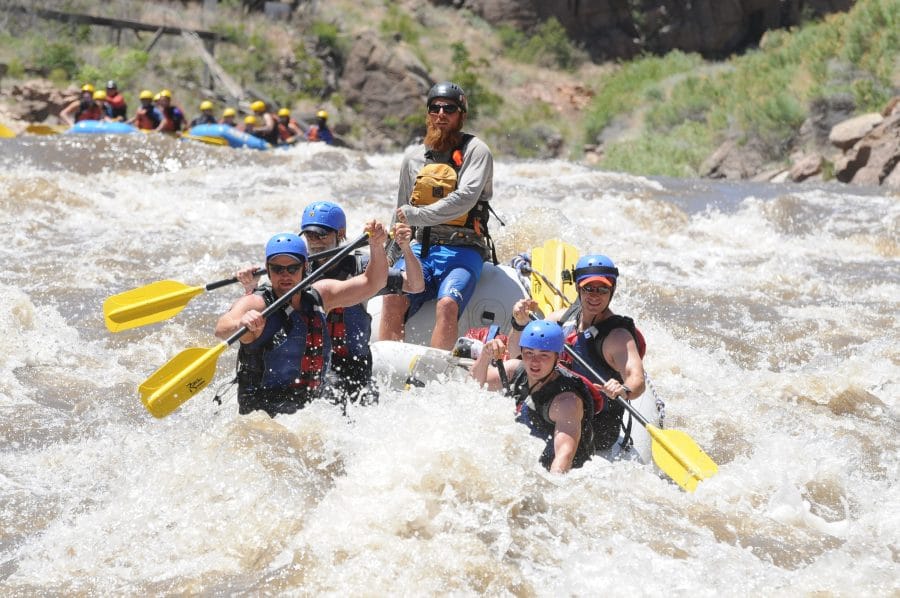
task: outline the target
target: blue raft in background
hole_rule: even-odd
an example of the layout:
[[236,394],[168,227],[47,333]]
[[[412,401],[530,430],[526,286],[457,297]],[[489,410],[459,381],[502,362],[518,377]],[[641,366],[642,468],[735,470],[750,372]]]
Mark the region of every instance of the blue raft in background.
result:
[[196,140],[217,145],[228,145],[233,148],[248,147],[252,149],[265,150],[271,147],[269,143],[259,138],[244,132],[238,130],[234,127],[228,125],[218,124],[206,124],[192,127],[184,138],[191,140]]
[[128,134],[140,132],[137,128],[132,125],[123,122],[111,121],[83,120],[77,123],[64,132],[67,134]]

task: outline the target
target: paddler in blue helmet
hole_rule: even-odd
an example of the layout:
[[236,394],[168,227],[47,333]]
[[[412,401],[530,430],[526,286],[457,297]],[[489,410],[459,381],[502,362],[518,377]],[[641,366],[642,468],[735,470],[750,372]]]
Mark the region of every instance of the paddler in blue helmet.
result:
[[383,224],[373,220],[366,224],[370,256],[365,272],[345,280],[321,279],[306,289],[295,293],[286,307],[263,319],[261,313],[269,306],[303,280],[309,251],[303,239],[295,233],[282,233],[271,238],[265,246],[266,269],[270,282],[237,300],[228,311],[219,318],[214,332],[218,338],[227,339],[243,326],[249,331],[241,337],[238,361],[238,395],[239,413],[244,414],[260,409],[273,417],[279,414],[295,412],[324,393],[326,382],[325,374],[331,359],[331,343],[327,328],[327,316],[332,310],[356,305],[372,296],[385,285],[387,278],[387,259],[383,248],[387,237]]
[[404,323],[429,300],[436,299],[435,324],[430,343],[432,347],[450,350],[458,337],[458,318],[474,293],[485,259],[495,259],[487,227],[489,204],[493,194],[493,157],[487,145],[475,136],[462,131],[468,111],[468,99],[463,89],[454,82],[440,82],[430,88],[426,100],[426,135],[422,144],[410,148],[405,154],[401,166],[395,219],[407,221],[415,230],[414,250],[422,263],[426,286],[425,291],[417,294],[385,296],[379,338],[387,340],[404,340]]
[[[560,355],[564,347],[564,332],[556,322],[536,319],[523,328],[518,346],[522,349],[520,358],[498,362],[508,380],[507,393],[516,399],[517,421],[527,425],[533,435],[547,442],[539,462],[553,473],[563,473],[583,465],[594,452],[591,418],[596,408],[602,409],[602,404],[595,407],[595,399],[587,381],[580,376],[560,366]],[[506,347],[502,339],[496,338],[487,342],[470,370],[471,376],[490,390],[503,390],[502,376],[494,365],[506,355]]]

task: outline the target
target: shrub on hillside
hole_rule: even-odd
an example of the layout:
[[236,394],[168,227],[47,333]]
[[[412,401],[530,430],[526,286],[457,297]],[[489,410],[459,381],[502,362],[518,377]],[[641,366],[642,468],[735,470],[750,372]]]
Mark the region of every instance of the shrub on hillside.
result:
[[503,26],[499,28],[498,32],[507,57],[517,61],[552,68],[558,68],[570,70],[587,60],[587,54],[570,41],[565,29],[554,16],[536,27],[534,34],[529,35],[509,26]]

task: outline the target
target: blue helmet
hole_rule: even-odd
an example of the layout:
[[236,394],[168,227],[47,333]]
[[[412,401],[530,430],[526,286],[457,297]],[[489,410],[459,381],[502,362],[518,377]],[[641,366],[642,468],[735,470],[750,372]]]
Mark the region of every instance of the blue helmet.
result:
[[592,282],[597,282],[610,287],[615,286],[619,272],[611,259],[604,255],[595,254],[581,257],[578,261],[573,272],[573,277],[579,286],[583,286]]
[[335,203],[327,201],[319,201],[308,205],[303,210],[301,222],[301,231],[311,231],[320,234],[325,234],[341,230],[346,228],[346,216],[342,209]]
[[303,261],[308,260],[308,250],[305,242],[299,235],[292,233],[281,233],[272,237],[266,245],[266,261],[275,256],[284,254],[293,256]]
[[563,351],[564,343],[564,336],[563,329],[555,322],[547,320],[534,320],[527,325],[522,332],[519,342],[520,348],[529,348],[537,350],[554,352],[559,353]]

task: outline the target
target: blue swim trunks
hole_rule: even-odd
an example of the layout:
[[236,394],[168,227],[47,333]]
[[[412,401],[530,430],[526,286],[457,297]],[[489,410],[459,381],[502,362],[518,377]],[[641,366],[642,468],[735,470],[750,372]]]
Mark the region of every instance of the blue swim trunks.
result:
[[[473,295],[484,264],[480,250],[470,247],[437,245],[431,247],[422,265],[426,289],[422,293],[409,294],[410,307],[407,313],[407,319],[415,314],[426,301],[451,296],[457,303],[461,313]],[[415,255],[421,256],[422,245],[414,242],[413,249]],[[394,267],[405,270],[405,260],[402,258],[395,263]]]

